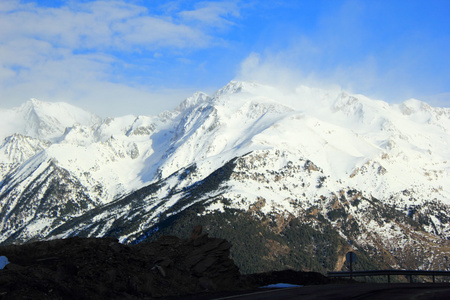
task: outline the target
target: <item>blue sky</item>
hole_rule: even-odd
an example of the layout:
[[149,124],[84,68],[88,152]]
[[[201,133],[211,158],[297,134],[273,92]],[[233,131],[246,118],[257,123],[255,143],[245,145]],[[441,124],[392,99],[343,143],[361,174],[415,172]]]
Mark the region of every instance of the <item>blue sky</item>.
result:
[[171,109],[195,91],[212,93],[232,80],[247,80],[293,87],[302,84],[324,88],[337,85],[345,90],[394,103],[416,98],[437,106],[450,107],[450,0],[350,0],[230,1],[36,1],[0,0],[0,108],[17,106],[31,98],[47,101],[65,101],[94,112],[102,116],[118,116],[128,114],[154,115],[164,110]]

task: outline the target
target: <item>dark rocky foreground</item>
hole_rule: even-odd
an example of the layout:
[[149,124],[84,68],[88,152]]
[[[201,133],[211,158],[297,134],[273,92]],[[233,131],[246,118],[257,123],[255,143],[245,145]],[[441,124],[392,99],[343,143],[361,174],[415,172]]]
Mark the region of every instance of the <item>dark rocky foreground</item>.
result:
[[284,282],[303,284],[313,284],[328,283],[329,279],[318,273],[305,273],[292,271],[267,273],[241,276],[238,268],[229,257],[231,244],[223,239],[211,238],[201,232],[201,227],[197,226],[189,239],[183,239],[173,236],[164,236],[155,242],[132,245],[125,245],[112,238],[74,238],[37,242],[21,245],[12,245],[0,247],[0,255],[6,256],[10,262],[0,273],[0,299],[148,299],[160,297],[177,296],[226,291],[246,290],[269,283]]

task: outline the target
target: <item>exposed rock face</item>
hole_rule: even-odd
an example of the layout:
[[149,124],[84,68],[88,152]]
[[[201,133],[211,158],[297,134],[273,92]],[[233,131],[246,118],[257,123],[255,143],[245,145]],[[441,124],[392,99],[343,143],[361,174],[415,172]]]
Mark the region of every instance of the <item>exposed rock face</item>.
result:
[[[0,244],[22,243],[59,237],[114,237],[125,243],[137,243],[164,235],[188,235],[191,228],[198,224],[214,227],[210,235],[227,239],[233,243],[232,256],[243,274],[288,269],[323,271],[346,269],[343,263],[346,251],[358,251],[358,269],[391,268],[433,270],[449,270],[450,242],[450,153],[447,148],[450,137],[450,108],[435,108],[416,100],[409,100],[398,106],[335,90],[320,90],[302,86],[288,92],[256,83],[232,82],[211,97],[198,93],[187,99],[177,109],[154,116],[126,116],[101,120],[91,114],[66,104],[46,103],[33,100],[18,109],[0,110]],[[159,272],[167,272],[162,265]]]
[[14,299],[30,297],[34,299],[93,299],[97,298],[108,299],[143,299],[153,297],[184,295],[206,291],[232,290],[240,287],[240,272],[229,256],[230,243],[223,239],[209,238],[207,234],[201,234],[201,228],[197,228],[193,238],[183,239],[173,236],[163,236],[156,242],[133,245],[124,245],[111,238],[72,238],[1,247],[0,254],[6,256],[10,262],[0,273],[0,294],[3,299]]

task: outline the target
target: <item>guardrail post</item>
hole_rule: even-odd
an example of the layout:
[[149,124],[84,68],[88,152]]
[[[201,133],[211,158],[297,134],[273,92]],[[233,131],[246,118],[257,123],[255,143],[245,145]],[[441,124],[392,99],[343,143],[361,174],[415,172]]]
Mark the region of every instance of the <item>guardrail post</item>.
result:
[[387,277],[388,275],[388,283],[391,283],[390,276],[388,273]]

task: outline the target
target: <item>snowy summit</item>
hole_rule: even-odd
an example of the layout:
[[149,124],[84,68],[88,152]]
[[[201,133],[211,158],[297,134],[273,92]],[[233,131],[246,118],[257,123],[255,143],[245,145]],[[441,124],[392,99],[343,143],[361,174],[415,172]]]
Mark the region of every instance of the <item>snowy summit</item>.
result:
[[[230,209],[261,212],[261,216],[278,215],[294,217],[323,215],[345,240],[366,241],[368,232],[389,240],[400,236],[400,226],[384,221],[389,228],[374,224],[367,215],[367,210],[375,203],[401,215],[422,220],[424,233],[447,238],[450,233],[450,220],[441,216],[450,206],[450,152],[449,147],[450,109],[437,108],[413,99],[394,105],[338,90],[324,90],[302,86],[288,92],[275,87],[256,83],[233,81],[212,95],[197,93],[185,100],[174,110],[155,116],[127,116],[102,119],[92,114],[64,103],[48,103],[32,100],[13,110],[0,110],[1,130],[0,162],[1,240],[5,242],[79,234],[91,236],[114,235],[124,242],[138,241],[150,236],[164,216],[175,216],[197,203],[203,203],[204,215],[225,212]],[[337,209],[362,227],[356,237],[350,237],[333,213]],[[357,200],[360,205],[347,206]]]

